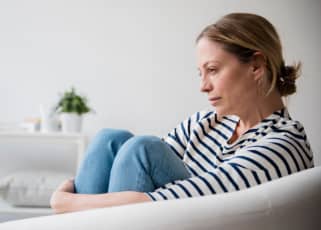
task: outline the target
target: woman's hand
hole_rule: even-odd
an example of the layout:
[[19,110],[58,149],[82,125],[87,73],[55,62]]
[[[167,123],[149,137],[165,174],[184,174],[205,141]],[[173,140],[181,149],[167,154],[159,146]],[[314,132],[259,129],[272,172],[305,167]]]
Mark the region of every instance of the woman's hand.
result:
[[72,206],[73,198],[72,194],[75,192],[74,185],[74,181],[73,179],[69,179],[64,181],[63,181],[53,193],[50,200],[50,205],[54,212],[58,214],[59,213],[63,213],[68,211],[68,207],[69,208]]
[[51,197],[50,204],[52,208],[56,214],[85,210],[96,208],[101,208],[129,204],[133,203],[148,202],[152,200],[145,194],[140,192],[128,191],[111,193],[99,194],[78,194],[74,193],[74,182],[71,178],[61,183]]
[[68,179],[64,181],[58,186],[58,189],[57,187],[56,191],[65,192],[73,193],[75,192],[74,185],[74,179]]

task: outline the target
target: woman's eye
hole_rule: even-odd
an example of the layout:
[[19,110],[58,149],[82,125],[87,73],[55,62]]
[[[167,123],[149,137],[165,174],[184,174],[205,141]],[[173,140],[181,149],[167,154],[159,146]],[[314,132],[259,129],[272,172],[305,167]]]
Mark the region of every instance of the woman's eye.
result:
[[218,71],[217,70],[216,68],[208,68],[208,72],[210,73],[214,73]]

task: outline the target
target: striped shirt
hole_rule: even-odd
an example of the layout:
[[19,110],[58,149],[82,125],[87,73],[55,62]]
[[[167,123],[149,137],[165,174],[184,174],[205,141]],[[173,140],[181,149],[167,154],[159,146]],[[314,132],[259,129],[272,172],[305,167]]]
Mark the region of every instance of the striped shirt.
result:
[[286,108],[275,112],[250,129],[241,136],[233,143],[229,145],[228,141],[232,136],[239,120],[238,116],[225,116],[219,119],[215,111],[208,110],[196,113],[181,123],[164,139],[175,153],[180,157],[191,174],[191,177],[187,179],[174,181],[152,192],[147,193],[154,201],[171,199],[192,197],[236,191],[264,183],[308,168],[313,167],[313,156],[303,126],[297,121],[292,120]]

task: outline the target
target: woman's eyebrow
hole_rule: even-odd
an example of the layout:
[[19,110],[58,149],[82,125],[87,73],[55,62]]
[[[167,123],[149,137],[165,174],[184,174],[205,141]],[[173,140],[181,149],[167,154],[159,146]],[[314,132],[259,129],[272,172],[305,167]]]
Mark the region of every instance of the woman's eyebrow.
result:
[[210,60],[206,62],[205,62],[202,67],[204,68],[205,67],[210,63],[220,64],[220,62],[215,60]]
[[[211,60],[206,62],[200,67],[203,68],[208,67],[206,66],[210,63],[213,63],[220,64],[220,62],[215,60]],[[197,67],[197,70],[200,71],[200,69],[201,68]]]

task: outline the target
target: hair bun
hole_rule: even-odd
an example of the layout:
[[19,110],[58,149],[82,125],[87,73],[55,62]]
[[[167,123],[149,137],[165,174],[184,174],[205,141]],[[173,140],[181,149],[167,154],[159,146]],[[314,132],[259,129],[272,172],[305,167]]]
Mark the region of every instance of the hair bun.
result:
[[290,95],[296,92],[296,86],[295,82],[296,80],[299,76],[300,75],[301,63],[299,63],[292,66],[287,66],[283,64],[281,68],[279,77],[278,78],[277,86],[281,96],[285,96]]

